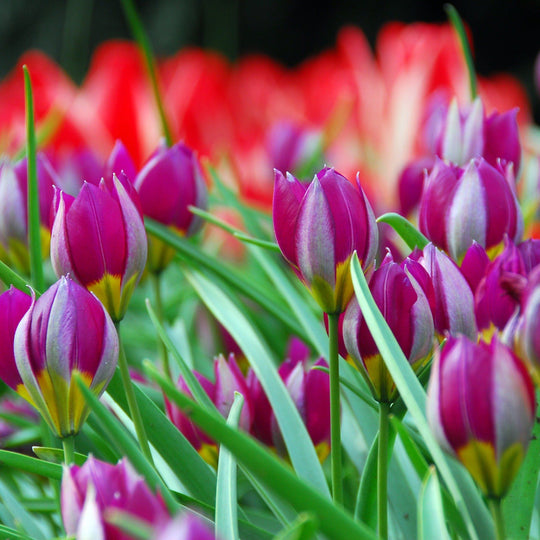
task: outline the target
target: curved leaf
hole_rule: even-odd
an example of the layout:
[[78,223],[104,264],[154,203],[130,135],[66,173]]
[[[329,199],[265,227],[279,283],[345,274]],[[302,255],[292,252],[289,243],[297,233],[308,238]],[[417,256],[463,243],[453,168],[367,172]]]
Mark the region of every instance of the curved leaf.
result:
[[431,540],[435,538],[439,540],[449,540],[449,535],[446,526],[446,521],[443,508],[440,486],[434,466],[430,468],[427,475],[423,483],[422,490],[419,498],[418,511],[418,540]]
[[377,222],[382,222],[391,226],[394,230],[404,241],[411,250],[413,250],[417,247],[422,250],[430,241],[405,218],[399,214],[391,212],[382,215],[377,220]]

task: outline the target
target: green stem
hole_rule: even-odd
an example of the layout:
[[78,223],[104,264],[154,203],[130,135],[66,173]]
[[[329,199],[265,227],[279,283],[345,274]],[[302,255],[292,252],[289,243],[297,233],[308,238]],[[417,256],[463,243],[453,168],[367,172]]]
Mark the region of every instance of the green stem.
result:
[[340,410],[339,358],[338,353],[338,328],[339,314],[328,314],[329,342],[330,389],[330,411],[331,433],[331,466],[332,488],[333,498],[334,502],[341,505],[343,500],[342,476],[341,467],[342,454],[341,449]]
[[468,71],[471,99],[474,100],[477,95],[477,80],[469,42],[464,26],[463,22],[458,12],[454,6],[450,4],[445,4],[445,10],[448,17],[458,36],[466,63]]
[[382,540],[386,540],[388,536],[387,499],[388,446],[389,418],[389,404],[381,402],[379,405],[379,429],[377,477],[378,482],[377,497],[378,528],[379,536]]
[[489,502],[490,509],[492,514],[495,526],[496,536],[496,540],[503,540],[506,538],[505,533],[504,519],[503,517],[501,499],[499,498],[491,498]]
[[145,458],[153,465],[154,464],[146,433],[133,388],[128,365],[122,341],[120,337],[119,326],[119,322],[115,323],[119,338],[119,356],[118,363],[121,375],[122,381],[128,404],[132,421],[133,421],[138,441]]
[[172,146],[173,142],[172,134],[165,112],[163,102],[161,98],[154,61],[149,40],[134,5],[133,0],[121,0],[122,5],[131,31],[143,54],[148,75],[150,79],[162,126],[163,133],[168,147]]
[[[154,290],[154,295],[158,320],[163,327],[164,325],[164,312],[161,291],[160,275],[155,273],[151,273],[151,279]],[[167,347],[159,335],[158,336],[158,346],[160,351],[160,355],[164,372],[166,376],[171,377],[168,352]]]
[[75,447],[75,435],[69,435],[71,436],[63,437],[62,441],[64,452],[64,460],[65,464],[69,466],[74,463]]
[[27,66],[23,66],[25,94],[26,120],[27,152],[27,167],[28,199],[27,203],[28,207],[28,235],[30,266],[33,287],[41,291],[44,289],[44,282],[42,262],[40,222],[39,201],[36,158],[36,144],[33,97],[31,81],[29,72]]

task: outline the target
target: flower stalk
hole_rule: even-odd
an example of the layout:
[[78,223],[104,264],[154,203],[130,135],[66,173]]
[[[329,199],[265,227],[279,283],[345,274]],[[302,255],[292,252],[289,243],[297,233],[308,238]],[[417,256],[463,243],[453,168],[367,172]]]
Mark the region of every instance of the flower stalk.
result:
[[[152,285],[154,290],[154,295],[156,307],[156,313],[159,321],[163,326],[164,318],[164,314],[161,290],[160,274],[152,273],[151,276]],[[164,373],[169,377],[171,377],[171,372],[167,347],[159,335],[158,336],[158,342],[159,352]]]
[[388,454],[389,413],[390,405],[385,402],[379,402],[379,428],[378,451],[377,478],[377,505],[378,527],[379,538],[386,540],[388,536],[388,526],[387,509],[388,505],[387,490]]

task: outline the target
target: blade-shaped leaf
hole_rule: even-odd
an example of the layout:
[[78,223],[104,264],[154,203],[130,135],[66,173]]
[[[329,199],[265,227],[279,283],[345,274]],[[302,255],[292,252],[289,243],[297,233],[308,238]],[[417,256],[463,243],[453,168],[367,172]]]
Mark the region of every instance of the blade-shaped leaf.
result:
[[382,215],[377,220],[377,222],[382,222],[391,226],[394,230],[404,241],[412,251],[416,248],[423,249],[430,241],[404,217],[396,213],[391,212]]
[[449,540],[449,535],[446,526],[446,519],[444,513],[441,495],[441,489],[434,466],[430,468],[423,484],[418,506],[418,540],[431,540],[435,538],[442,540]]

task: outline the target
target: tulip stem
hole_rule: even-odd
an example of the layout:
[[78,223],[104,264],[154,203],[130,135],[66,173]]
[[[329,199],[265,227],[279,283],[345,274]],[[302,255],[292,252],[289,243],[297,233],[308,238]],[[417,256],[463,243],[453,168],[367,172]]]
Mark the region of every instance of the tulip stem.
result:
[[74,463],[75,447],[75,435],[70,435],[63,438],[62,442],[64,453],[64,460],[65,464],[69,466]]
[[389,404],[384,402],[379,402],[379,428],[378,451],[377,478],[378,482],[377,491],[378,532],[381,540],[386,540],[388,536],[387,499],[387,483],[388,461],[388,442],[389,420]]
[[341,447],[340,410],[339,358],[338,353],[338,328],[339,314],[328,314],[329,354],[330,378],[330,411],[331,433],[331,470],[333,499],[335,503],[342,504],[343,498],[341,463],[342,456]]
[[492,514],[495,526],[496,540],[502,540],[506,539],[505,532],[504,520],[502,511],[501,498],[490,498],[489,503],[490,509]]
[[139,444],[144,455],[148,462],[154,465],[152,456],[146,433],[140,412],[135,396],[134,390],[129,372],[129,369],[122,341],[119,330],[119,322],[115,324],[119,337],[119,358],[118,362],[125,393],[130,411],[131,418],[133,422]]
[[[156,313],[159,323],[164,327],[164,312],[161,291],[160,275],[155,273],[151,273],[151,279],[154,290],[154,294],[156,309]],[[158,343],[164,374],[171,379],[171,373],[170,369],[168,351],[166,345],[158,334]]]

